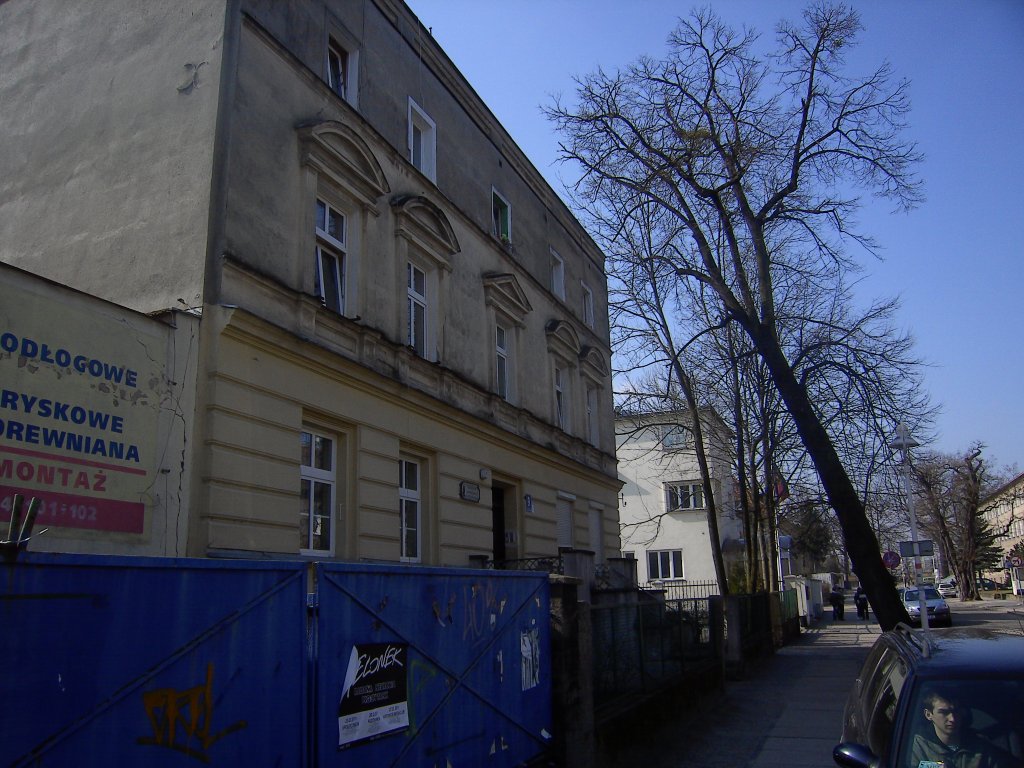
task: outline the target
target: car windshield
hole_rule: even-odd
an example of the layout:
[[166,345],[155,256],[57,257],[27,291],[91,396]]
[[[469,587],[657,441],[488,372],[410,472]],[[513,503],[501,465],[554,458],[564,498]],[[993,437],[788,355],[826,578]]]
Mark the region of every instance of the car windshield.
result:
[[908,711],[909,723],[902,730],[897,759],[893,765],[897,768],[918,768],[925,765],[944,765],[950,750],[943,744],[956,743],[958,753],[966,752],[965,761],[956,765],[1021,766],[1021,740],[1024,736],[1024,680],[976,679],[927,680],[915,686]]
[[[917,602],[919,599],[918,590],[914,589],[908,589],[904,594],[904,602]],[[939,600],[941,598],[936,589],[928,587],[924,589],[924,595],[926,600]]]

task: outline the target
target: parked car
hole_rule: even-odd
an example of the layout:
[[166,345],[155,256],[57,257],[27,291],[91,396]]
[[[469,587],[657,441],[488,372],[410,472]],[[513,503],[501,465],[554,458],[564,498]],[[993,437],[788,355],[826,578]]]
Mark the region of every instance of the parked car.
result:
[[955,578],[950,577],[942,580],[936,583],[936,590],[942,598],[956,597],[958,593],[957,588],[957,582]]
[[[924,586],[924,592],[927,612],[930,626],[952,626],[952,616],[948,604],[934,587]],[[915,587],[904,590],[902,594],[902,601],[909,615],[912,624],[918,627],[921,623],[918,589]]]
[[[835,762],[845,768],[915,768],[926,765],[978,765],[1009,768],[1024,765],[1024,636],[995,633],[981,628],[939,630],[925,635],[902,624],[894,630],[883,633],[875,643],[849,693],[845,709],[841,741],[832,751]],[[924,751],[938,738],[937,716],[932,711],[947,712],[947,719],[956,721],[961,749],[934,758]],[[984,753],[984,759],[970,761],[968,751]],[[951,702],[944,711],[941,698],[948,697]]]

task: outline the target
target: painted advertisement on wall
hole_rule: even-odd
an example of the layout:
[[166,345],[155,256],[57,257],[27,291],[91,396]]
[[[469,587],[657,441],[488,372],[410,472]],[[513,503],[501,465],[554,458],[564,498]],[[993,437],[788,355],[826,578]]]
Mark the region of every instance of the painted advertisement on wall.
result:
[[370,643],[353,646],[339,703],[338,721],[339,731],[339,748],[406,728],[409,724],[407,684],[407,645],[399,643]]
[[158,462],[157,449],[161,392],[166,392],[167,329],[142,315],[44,283],[9,282],[0,280],[0,521],[9,521],[14,494],[38,498],[41,504],[35,528],[83,529],[128,534],[143,534]]

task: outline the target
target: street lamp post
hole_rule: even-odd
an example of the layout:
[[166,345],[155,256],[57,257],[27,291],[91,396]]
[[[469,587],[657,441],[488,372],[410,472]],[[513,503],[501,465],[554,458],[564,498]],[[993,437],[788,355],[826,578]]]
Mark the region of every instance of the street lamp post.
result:
[[905,496],[913,549],[915,582],[917,591],[922,630],[927,634],[929,627],[927,607],[922,578],[922,565],[916,517],[911,494],[909,469],[911,449],[920,445],[911,435],[905,424],[901,422],[898,426],[896,432],[896,439],[889,445],[889,449],[900,452],[901,473]]

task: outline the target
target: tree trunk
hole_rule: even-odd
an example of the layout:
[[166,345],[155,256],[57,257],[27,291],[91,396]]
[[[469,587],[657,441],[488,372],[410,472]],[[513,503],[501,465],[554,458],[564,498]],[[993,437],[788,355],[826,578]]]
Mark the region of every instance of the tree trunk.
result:
[[677,357],[675,361],[676,374],[685,396],[692,421],[695,447],[705,499],[706,512],[713,562],[721,596],[726,596],[730,594],[717,519],[717,504],[711,481],[706,454],[702,427],[695,394],[689,378],[683,371]]
[[909,622],[909,617],[897,593],[893,582],[881,559],[878,541],[867,517],[864,507],[812,405],[805,389],[797,379],[777,340],[767,329],[759,325],[747,329],[759,353],[771,372],[773,380],[793,419],[805,448],[814,464],[827,497],[839,520],[852,566],[864,587],[883,630],[891,629],[899,622]]

